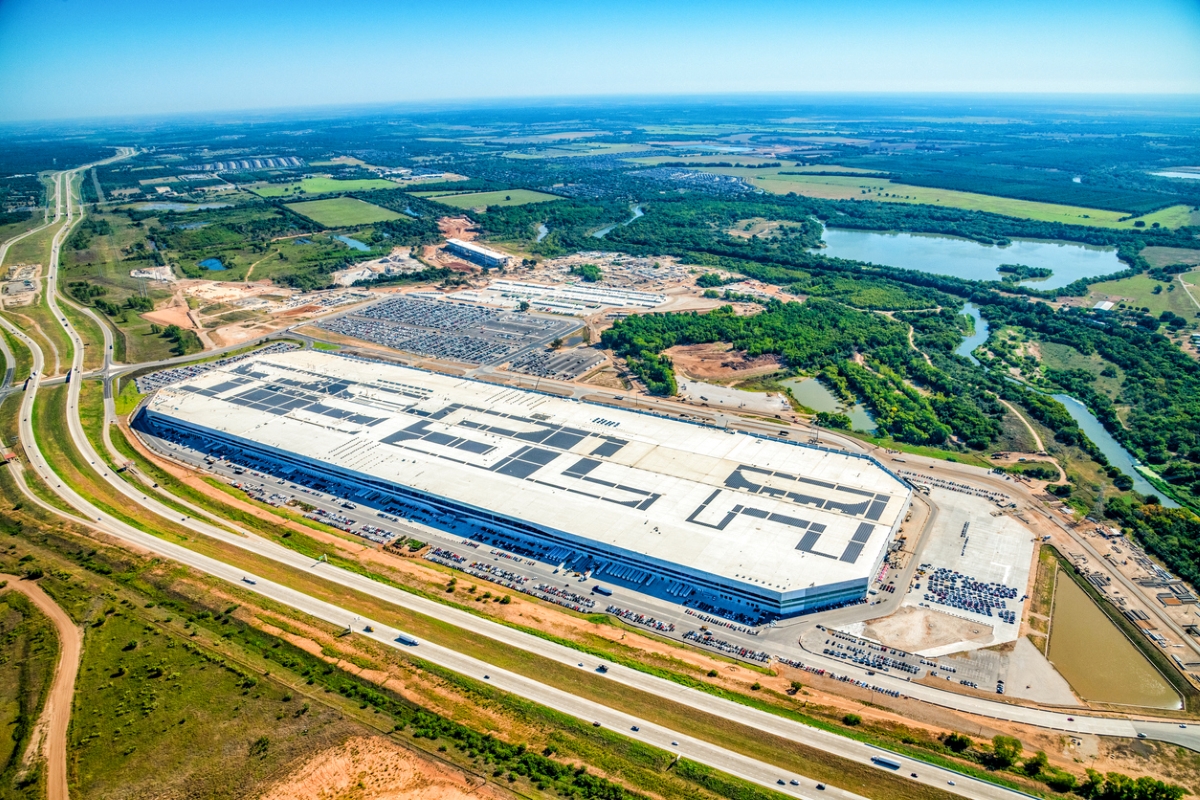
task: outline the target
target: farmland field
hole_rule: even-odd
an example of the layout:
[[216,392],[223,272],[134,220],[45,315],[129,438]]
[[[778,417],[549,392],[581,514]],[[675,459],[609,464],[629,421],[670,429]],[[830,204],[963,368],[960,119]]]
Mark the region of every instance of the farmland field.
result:
[[479,208],[485,208],[491,206],[514,206],[559,200],[558,196],[531,190],[517,189],[499,191],[446,195],[428,198],[442,204],[462,209]]
[[[934,205],[986,212],[1042,221],[1112,228],[1133,228],[1138,220],[1148,227],[1157,222],[1164,227],[1173,228],[1189,224],[1191,215],[1187,206],[1174,206],[1139,217],[1121,221],[1126,214],[1116,211],[1038,202],[967,192],[894,183],[884,178],[836,176],[780,174],[781,170],[742,168],[711,168],[704,171],[726,175],[735,175],[758,187],[775,194],[794,192],[800,195],[829,199],[850,199]],[[792,168],[783,171],[796,171]]]
[[294,183],[282,184],[264,184],[252,187],[251,191],[262,197],[279,197],[300,194],[311,194],[316,195],[336,192],[373,190],[395,188],[400,188],[394,182],[382,179],[364,179],[342,180],[321,176],[304,178]]
[[1200,265],[1200,249],[1193,249],[1170,247],[1151,246],[1144,249],[1141,254],[1153,268],[1176,264]]
[[346,227],[364,225],[389,220],[401,219],[403,215],[354,198],[340,197],[329,199],[287,204],[287,208],[318,223],[327,227]]

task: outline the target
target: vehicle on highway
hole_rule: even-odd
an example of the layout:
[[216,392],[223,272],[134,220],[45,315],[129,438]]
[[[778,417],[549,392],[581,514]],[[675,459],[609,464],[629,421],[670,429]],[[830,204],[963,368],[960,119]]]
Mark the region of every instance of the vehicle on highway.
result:
[[816,789],[822,791],[824,791],[826,787],[823,783],[819,783],[817,784],[816,785]]
[[593,586],[592,592],[604,596],[612,596],[612,590],[606,587],[599,585]]
[[797,786],[801,785],[799,781],[793,778],[790,782],[791,785]]
[[401,633],[397,636],[396,641],[409,646],[416,646],[419,644],[416,639],[406,634]]
[[892,759],[880,756],[875,756],[870,759],[872,763],[882,767],[894,770],[899,770],[902,766],[899,762]]
[[248,577],[243,576],[242,580],[243,582],[252,585],[256,585],[257,581]]
[[601,725],[602,724],[598,721],[594,721],[593,724],[594,727],[600,727]]
[[639,726],[635,725],[631,727],[632,732],[637,732],[640,730]]

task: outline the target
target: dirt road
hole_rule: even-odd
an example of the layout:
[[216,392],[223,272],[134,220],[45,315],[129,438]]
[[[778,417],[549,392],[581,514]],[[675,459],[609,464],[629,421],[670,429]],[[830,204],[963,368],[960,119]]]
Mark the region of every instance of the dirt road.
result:
[[34,730],[26,756],[27,763],[39,751],[47,760],[47,800],[68,800],[66,745],[75,682],[80,662],[82,643],[81,631],[64,611],[36,584],[16,576],[0,574],[0,580],[8,580],[8,588],[25,594],[35,606],[54,623],[60,642],[60,656],[46,703]]

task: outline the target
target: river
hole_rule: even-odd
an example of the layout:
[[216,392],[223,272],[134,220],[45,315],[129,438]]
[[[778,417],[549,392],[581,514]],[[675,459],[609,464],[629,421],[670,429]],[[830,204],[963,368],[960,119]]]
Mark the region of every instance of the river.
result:
[[[1099,449],[1113,466],[1119,469],[1133,480],[1133,488],[1141,494],[1155,494],[1163,505],[1169,507],[1178,507],[1178,504],[1158,490],[1139,472],[1136,459],[1105,429],[1103,425],[1082,402],[1071,396],[1063,394],[1053,394],[1053,398],[1063,404],[1069,414],[1080,428]],[[966,338],[955,350],[956,354],[964,356],[977,365],[981,362],[973,356],[973,351],[987,340],[989,332],[989,325],[973,304],[968,302],[964,306],[964,312],[974,320],[974,333]]]
[[965,357],[977,366],[981,363],[973,354],[974,350],[984,343],[987,339],[989,334],[989,326],[986,320],[982,318],[977,308],[969,302],[964,304],[964,313],[973,318],[974,332],[965,338],[963,342],[955,349],[955,353]]
[[1156,494],[1164,506],[1178,509],[1179,505],[1149,483],[1138,470],[1136,459],[1104,428],[1102,424],[1082,402],[1071,396],[1063,394],[1056,394],[1052,397],[1059,401],[1088,437],[1108,459],[1110,463],[1132,478],[1135,491],[1144,494]]
[[897,233],[826,228],[823,237],[828,246],[820,252],[826,255],[971,280],[998,280],[1001,276],[997,269],[1001,264],[1020,264],[1051,269],[1054,273],[1047,279],[1021,282],[1025,285],[1045,289],[1060,288],[1078,279],[1115,273],[1128,268],[1117,258],[1115,249],[1066,242],[1017,239],[1005,247],[980,244],[971,240],[940,235]]
[[597,231],[592,234],[594,238],[602,238],[618,226],[626,226],[645,214],[640,205],[634,205],[631,210],[632,216],[626,221],[619,223],[614,223]]

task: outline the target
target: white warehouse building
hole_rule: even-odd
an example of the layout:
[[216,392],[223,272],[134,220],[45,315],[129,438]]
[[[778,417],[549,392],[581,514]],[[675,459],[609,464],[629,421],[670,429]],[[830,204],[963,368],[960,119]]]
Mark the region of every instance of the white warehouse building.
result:
[[463,519],[519,543],[523,553],[550,563],[585,563],[599,572],[615,570],[633,585],[680,598],[693,597],[719,607],[785,616],[862,600],[909,508],[912,488],[873,458],[399,366],[316,351],[295,351],[252,357],[162,389],[145,403],[134,424],[138,429],[304,483],[345,486],[383,508],[393,501],[434,510],[430,517]]

